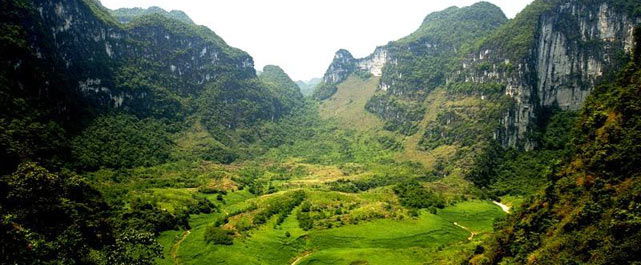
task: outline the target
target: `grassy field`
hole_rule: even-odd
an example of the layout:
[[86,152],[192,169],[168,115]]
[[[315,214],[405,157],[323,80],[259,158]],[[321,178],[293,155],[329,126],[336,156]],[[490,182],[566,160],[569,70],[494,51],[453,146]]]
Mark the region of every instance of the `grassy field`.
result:
[[[161,234],[159,240],[165,249],[165,259],[159,262],[163,264],[289,264],[295,261],[299,264],[423,264],[427,261],[446,263],[457,257],[450,254],[470,247],[470,232],[454,224],[456,222],[470,229],[476,234],[491,231],[493,220],[504,215],[500,208],[490,202],[484,201],[468,201],[449,206],[432,215],[423,209],[417,217],[408,217],[402,208],[389,211],[395,214],[351,224],[330,228],[317,226],[307,232],[301,229],[294,214],[290,214],[281,225],[276,225],[276,218],[272,217],[268,222],[248,231],[237,233],[231,246],[207,244],[204,239],[205,229],[226,212],[231,212],[244,207],[249,202],[259,203],[280,194],[255,197],[241,190],[224,196],[226,204],[218,203],[221,211],[217,213],[193,215],[190,220],[191,228],[188,235],[181,241],[185,231],[168,231]],[[385,191],[376,191],[359,194],[348,194],[310,189],[306,191],[308,201],[315,205],[323,205],[338,201],[344,204],[354,203],[358,205],[354,211],[364,208],[371,208],[375,211],[374,205],[378,202],[387,200],[393,203],[393,198]],[[332,219],[339,215],[333,215],[328,218]],[[299,207],[291,211],[296,212]]]

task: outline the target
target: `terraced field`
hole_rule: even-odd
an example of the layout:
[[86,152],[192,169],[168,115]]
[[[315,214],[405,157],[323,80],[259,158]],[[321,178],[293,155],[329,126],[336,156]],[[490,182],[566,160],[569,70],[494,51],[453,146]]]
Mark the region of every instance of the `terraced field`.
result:
[[[237,211],[249,204],[263,202],[274,196],[283,196],[284,192],[256,197],[245,191],[232,192],[223,197],[226,203],[219,203],[220,213],[193,215],[190,220],[191,228],[189,233],[182,231],[169,231],[162,234],[159,241],[165,246],[165,257],[161,264],[362,264],[423,264],[429,261],[443,263],[454,262],[452,252],[462,251],[474,247],[474,242],[492,230],[492,221],[505,215],[502,210],[491,202],[478,200],[463,202],[438,210],[436,215],[422,209],[415,218],[408,216],[407,211],[395,203],[388,189],[382,188],[360,194],[351,194],[311,189],[304,189],[307,195],[305,200],[315,205],[322,205],[340,201],[344,204],[358,205],[347,213],[329,214],[326,218],[334,221],[311,229],[307,231],[301,229],[295,213],[300,210],[301,206],[296,207],[279,226],[275,216],[269,219],[266,223],[237,234],[232,245],[217,245],[205,243],[205,229],[227,213]],[[346,223],[337,220],[353,215],[375,216],[358,222]],[[376,208],[386,197],[390,199],[389,206]],[[231,224],[241,219],[229,218]],[[465,226],[468,230],[454,224]],[[470,233],[475,235],[472,239]]]

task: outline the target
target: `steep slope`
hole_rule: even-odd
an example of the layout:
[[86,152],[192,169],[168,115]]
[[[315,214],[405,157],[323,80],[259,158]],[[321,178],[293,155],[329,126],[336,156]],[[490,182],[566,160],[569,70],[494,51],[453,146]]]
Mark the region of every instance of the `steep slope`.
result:
[[316,97],[320,99],[327,98],[335,93],[336,85],[344,80],[351,74],[382,76],[378,86],[379,93],[370,99],[366,107],[368,111],[375,114],[387,122],[385,128],[406,135],[414,135],[418,130],[417,126],[425,114],[425,110],[422,106],[425,99],[430,92],[437,88],[445,85],[448,66],[461,48],[487,35],[508,20],[497,6],[484,2],[468,7],[460,8],[454,7],[428,15],[419,29],[407,37],[376,49],[372,55],[361,59],[354,59],[349,52],[342,50],[337,53],[316,92]]
[[471,260],[471,264],[629,264],[638,263],[641,243],[641,180],[639,162],[641,153],[639,107],[641,103],[641,55],[641,30],[637,29],[635,59],[619,73],[616,82],[599,86],[586,99],[577,123],[577,132],[573,142],[576,147],[573,159],[548,176],[553,183],[523,205],[522,210],[511,216],[500,231]]
[[273,95],[277,98],[278,102],[276,108],[278,113],[286,113],[295,108],[301,107],[303,96],[298,86],[280,67],[272,65],[268,65],[263,68],[263,71],[259,78],[262,81],[266,84],[268,84]]
[[[123,128],[93,121],[95,117],[116,113],[136,116],[129,125],[139,128],[154,128],[147,124],[156,120],[171,126],[161,126],[165,132],[139,130],[142,139],[150,139],[145,134],[170,134],[180,129],[186,116],[203,116],[202,123],[215,138],[226,146],[241,144],[234,134],[237,128],[255,128],[260,122],[277,120],[301,102],[301,97],[283,97],[256,77],[252,59],[247,53],[229,46],[207,27],[184,23],[152,10],[134,18],[126,24],[121,24],[98,2],[90,0],[60,0],[56,1],[14,1],[4,4],[3,27],[4,44],[3,51],[3,93],[13,102],[3,102],[2,120],[3,136],[0,144],[4,147],[2,157],[11,162],[3,165],[3,171],[11,171],[21,160],[64,161],[73,157],[80,160],[79,164],[92,167],[104,165],[105,161],[93,157],[106,157],[99,147],[112,144],[109,135],[123,134]],[[81,133],[72,153],[65,143],[88,127],[93,131]],[[128,142],[130,146],[152,144],[144,140],[143,143]],[[18,111],[26,106],[19,99],[32,105],[24,111]],[[156,156],[152,161],[164,161]],[[138,151],[128,150],[133,155]],[[17,122],[31,120],[25,124]],[[46,133],[36,132],[45,129]]]
[[632,1],[580,1],[576,0],[556,1],[535,1],[508,23],[479,43],[465,57],[454,70],[455,74],[448,78],[451,86],[470,86],[472,91],[478,93],[483,92],[473,87],[494,83],[502,86],[504,93],[514,99],[516,104],[504,115],[501,128],[496,131],[497,139],[505,146],[523,146],[531,149],[537,142],[527,138],[527,134],[536,129],[542,114],[546,109],[557,108],[577,111],[597,83],[623,62],[623,52],[629,52],[632,44],[632,30],[635,25],[641,22],[639,14],[632,11],[640,5]]
[[343,82],[338,85],[336,94],[329,99],[322,102],[319,110],[322,118],[329,119],[336,119],[339,124],[346,128],[351,128],[362,132],[370,130],[381,130],[382,124],[381,120],[374,115],[364,111],[367,99],[374,95],[380,78],[371,78],[363,79],[357,76],[351,76]]
[[[625,63],[632,46],[632,28],[640,22],[639,3],[631,1],[536,0],[509,22],[498,8],[488,3],[480,3],[466,8],[451,8],[427,16],[421,28],[410,36],[376,49],[368,58],[355,59],[345,50],[338,51],[316,92],[316,99],[329,100],[343,81],[350,75],[369,76],[381,76],[377,92],[368,100],[365,109],[384,120],[383,128],[396,134],[404,143],[406,156],[419,161],[443,150],[455,150],[455,155],[447,155],[442,158],[455,158],[455,167],[465,169],[461,172],[467,176],[483,172],[476,169],[490,165],[480,165],[484,153],[493,153],[491,157],[515,157],[504,152],[512,148],[530,150],[550,147],[543,142],[549,123],[557,122],[572,115],[557,112],[578,110],[594,87],[602,81],[611,79],[613,71]],[[550,152],[538,153],[532,161],[548,161],[544,157],[562,153],[561,145],[555,145]],[[565,127],[557,123],[551,130]],[[503,147],[494,147],[495,143]]]
[[[632,27],[641,21],[634,1],[535,1],[508,23],[497,7],[483,2],[466,8],[452,8],[429,15],[419,30],[407,37],[379,48],[369,58],[353,59],[349,52],[342,50],[337,53],[316,93],[319,99],[326,99],[335,92],[336,86],[350,74],[362,72],[382,76],[377,94],[368,103],[367,110],[388,121],[387,128],[410,136],[425,129],[422,141],[434,145],[433,135],[445,135],[447,142],[460,143],[460,135],[447,133],[440,123],[429,123],[430,128],[417,127],[425,112],[422,102],[433,89],[444,88],[452,95],[487,98],[502,105],[502,113],[488,117],[461,115],[460,122],[469,122],[482,119],[486,122],[500,120],[496,126],[486,129],[491,137],[507,147],[523,147],[530,149],[537,145],[537,140],[526,137],[542,126],[544,113],[550,109],[577,110],[595,85],[624,61],[621,55],[630,51]],[[503,99],[501,95],[507,95],[513,102]]]

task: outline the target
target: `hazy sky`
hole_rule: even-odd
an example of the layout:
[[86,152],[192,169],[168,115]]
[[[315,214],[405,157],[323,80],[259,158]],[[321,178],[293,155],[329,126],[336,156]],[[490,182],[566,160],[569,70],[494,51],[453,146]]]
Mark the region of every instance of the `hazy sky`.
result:
[[[252,56],[258,69],[267,64],[279,65],[295,80],[305,80],[315,77],[321,77],[330,63],[335,52],[341,48],[347,49],[356,57],[364,57],[370,54],[376,47],[405,36],[417,29],[427,14],[444,9],[450,6],[469,6],[479,0],[292,0],[100,0],[107,8],[160,6],[167,10],[183,10],[198,24],[208,26],[230,45],[246,51]],[[508,17],[512,18],[533,0],[488,0],[502,8]]]

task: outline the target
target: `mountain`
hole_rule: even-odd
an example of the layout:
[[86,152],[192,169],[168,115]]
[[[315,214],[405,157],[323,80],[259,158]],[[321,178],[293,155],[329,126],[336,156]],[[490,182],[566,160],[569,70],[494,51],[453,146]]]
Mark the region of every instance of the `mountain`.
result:
[[187,24],[195,24],[190,17],[186,15],[183,11],[173,10],[168,12],[160,7],[153,6],[146,9],[140,8],[121,8],[114,10],[110,11],[111,15],[116,18],[119,22],[124,23],[128,23],[137,18],[142,16],[155,14],[159,14],[172,19],[178,20]]
[[210,29],[194,24],[181,12],[152,9],[107,10],[98,0],[0,1],[0,239],[0,264],[335,264],[638,264],[641,241],[640,133],[641,5],[637,0],[536,0],[513,19],[507,19],[498,7],[486,2],[429,13],[415,33],[375,49],[369,57],[355,58],[348,50],[339,50],[309,99],[304,97],[300,87],[279,67],[271,64],[258,71],[250,54],[230,46]]
[[278,101],[281,105],[277,106],[277,112],[284,113],[288,113],[293,109],[301,107],[300,104],[303,100],[303,95],[298,86],[280,67],[272,65],[268,65],[264,67],[259,79],[270,86],[273,95],[277,96]]
[[[18,117],[41,122],[57,132],[44,135],[35,131],[28,132],[19,127],[4,132],[16,132],[3,138],[2,145],[7,147],[1,156],[12,163],[5,164],[9,170],[17,165],[18,161],[28,159],[65,161],[74,159],[84,166],[97,167],[102,165],[121,166],[105,160],[106,155],[100,147],[112,143],[108,136],[121,133],[120,128],[108,127],[94,118],[115,114],[136,116],[132,121],[142,128],[149,128],[150,119],[180,124],[189,116],[198,116],[200,121],[225,149],[242,143],[233,131],[238,127],[253,128],[263,121],[274,121],[286,114],[300,98],[287,98],[256,78],[252,58],[245,52],[229,46],[212,31],[205,27],[173,19],[153,8],[132,19],[126,24],[121,24],[98,2],[87,0],[63,0],[52,2],[17,2],[8,7],[5,22],[13,28],[5,34],[10,40],[4,50],[17,50],[17,53],[5,53],[3,60],[6,64],[2,75],[7,77],[4,93],[13,98],[20,98],[34,105],[21,112],[17,102],[5,104],[3,126],[23,126],[10,122]],[[35,146],[24,147],[35,142],[23,137],[34,133],[43,146],[74,139],[73,149]],[[149,151],[149,161],[165,161],[171,145],[163,145],[160,152]],[[39,150],[48,154],[20,153],[28,149]],[[132,156],[138,152],[132,150],[120,150]],[[143,161],[129,165],[149,164]],[[137,130],[142,134],[151,133],[144,130]],[[144,141],[155,139],[141,136]],[[42,137],[57,137],[56,141]],[[100,132],[105,137],[94,137]]]
[[[382,76],[378,87],[379,93],[370,100],[367,109],[388,122],[389,128],[411,135],[419,131],[416,127],[423,116],[420,104],[431,91],[444,86],[449,93],[473,95],[482,97],[508,95],[513,102],[499,117],[492,116],[491,120],[498,119],[502,122],[495,128],[490,128],[490,135],[505,146],[521,146],[529,149],[538,143],[526,137],[543,121],[542,116],[546,109],[557,108],[568,110],[577,110],[595,85],[622,62],[621,53],[630,51],[632,27],[639,22],[639,16],[625,8],[625,4],[618,1],[535,1],[513,19],[508,22],[498,8],[488,3],[481,3],[465,8],[452,8],[427,16],[419,30],[407,37],[379,48],[370,56],[362,59],[353,59],[348,51],[340,50],[325,75],[323,83],[317,91],[317,98],[325,99],[334,94],[336,85],[353,72],[368,72],[375,76]],[[424,143],[435,142],[434,132],[441,136],[446,128],[434,125],[422,138]],[[460,142],[457,138],[464,136],[445,134],[446,142]],[[483,118],[476,115],[470,119]]]
[[368,101],[367,110],[374,113],[386,122],[386,128],[409,136],[418,132],[417,127],[426,112],[421,108],[422,102],[431,91],[446,84],[446,70],[461,49],[488,35],[508,20],[499,8],[484,1],[469,7],[460,8],[454,7],[428,15],[418,30],[402,39],[377,48],[369,57],[355,60],[347,50],[338,51],[315,94],[317,99],[327,99],[335,93],[337,84],[343,81],[352,73],[365,77],[369,75],[381,77],[378,87],[379,92]]
[[573,263],[596,264],[633,264],[640,261],[638,254],[641,250],[641,184],[639,163],[641,147],[639,139],[641,121],[637,112],[641,104],[640,82],[641,70],[641,28],[637,28],[635,35],[634,59],[617,74],[616,82],[599,84],[585,100],[577,121],[573,143],[575,151],[571,158],[548,175],[552,183],[543,191],[525,202],[520,211],[510,216],[493,238],[485,243],[470,260],[470,264],[562,264]]
[[578,110],[596,84],[615,69],[621,66],[621,54],[630,52],[632,45],[632,28],[640,22],[639,14],[632,13],[621,1],[535,1],[514,19],[478,45],[458,66],[455,74],[450,78],[451,82],[462,82],[474,84],[499,83],[503,85],[505,93],[514,99],[516,103],[504,117],[502,128],[497,131],[499,141],[508,146],[519,145],[529,147],[536,144],[525,137],[536,125],[545,109],[556,108],[567,110]]
[[322,80],[321,78],[312,78],[312,79],[305,81],[300,80],[296,82],[296,83],[300,89],[301,92],[304,96],[308,97],[312,95],[315,88]]
[[[303,105],[303,98],[294,82],[278,67],[268,66],[260,79],[256,75],[252,58],[244,51],[228,46],[223,39],[206,27],[196,25],[182,12],[166,12],[157,8],[120,10],[110,11],[94,0],[71,0],[37,1],[16,0],[2,2],[0,13],[0,51],[0,186],[0,228],[2,253],[11,253],[0,258],[1,264],[151,264],[163,251],[155,239],[161,231],[188,227],[189,213],[211,212],[215,207],[209,200],[190,197],[184,207],[196,207],[200,210],[169,211],[154,204],[134,202],[125,207],[127,188],[116,191],[110,188],[96,190],[104,182],[87,180],[79,175],[108,168],[126,171],[133,168],[150,167],[173,161],[210,161],[227,164],[244,157],[258,155],[265,150],[283,143],[283,133],[276,124]],[[119,183],[128,182],[132,178],[124,177]]]
[[[389,133],[403,144],[401,158],[425,157],[421,161],[428,168],[445,168],[452,175],[461,173],[490,197],[511,200],[512,196],[529,197],[523,205],[515,204],[515,211],[492,237],[479,247],[468,262],[472,264],[628,264],[638,260],[632,253],[639,252],[638,170],[634,165],[638,146],[637,119],[634,111],[638,106],[638,59],[629,64],[639,39],[635,39],[635,27],[641,23],[641,5],[636,1],[535,0],[512,20],[501,19],[502,13],[490,4],[481,3],[465,8],[451,8],[428,16],[419,30],[407,37],[378,48],[367,58],[354,58],[346,49],[337,52],[314,96],[323,106],[345,101],[345,95],[353,96],[355,92],[339,93],[341,89],[369,91],[369,80],[377,82],[376,90],[362,110],[377,115],[385,132],[374,131],[385,136]],[[347,120],[345,113],[353,113],[358,106],[354,104],[341,112],[328,112],[330,117]],[[353,88],[354,83],[360,83],[362,88]]]

